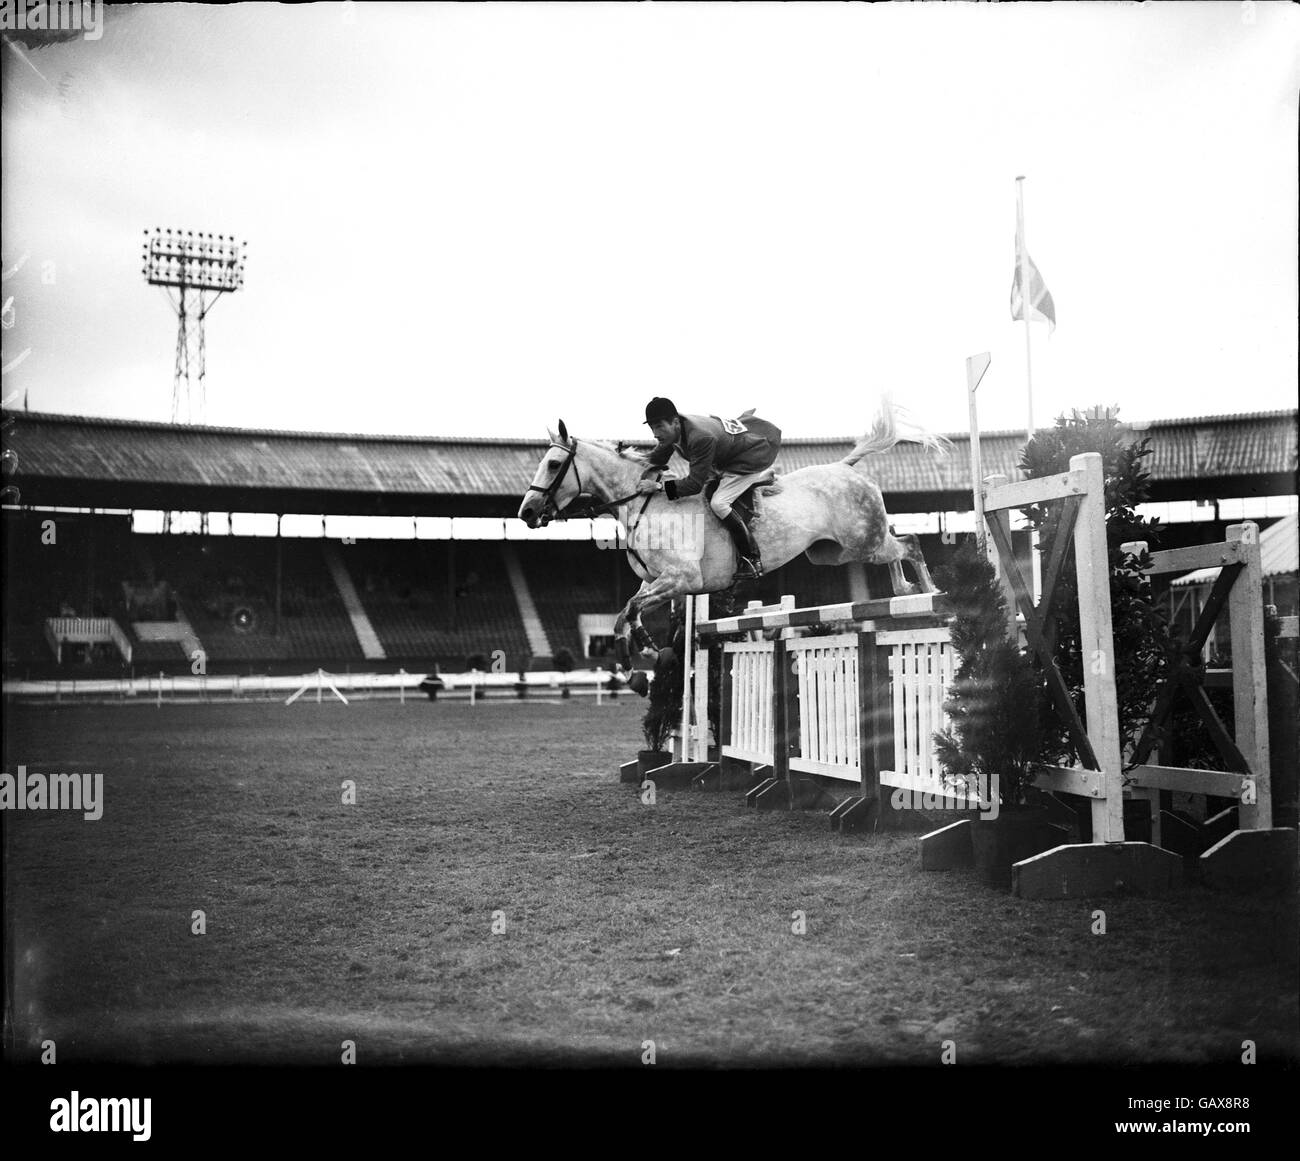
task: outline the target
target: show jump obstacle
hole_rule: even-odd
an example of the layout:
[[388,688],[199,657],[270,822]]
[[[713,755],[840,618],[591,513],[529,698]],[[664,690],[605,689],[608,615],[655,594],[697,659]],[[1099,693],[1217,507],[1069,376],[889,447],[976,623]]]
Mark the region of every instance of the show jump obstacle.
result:
[[[1008,484],[993,476],[980,492],[991,558],[997,563],[1010,608],[1020,608],[1027,645],[1035,653],[1083,762],[1077,768],[1043,767],[1034,783],[1054,802],[1060,795],[1084,800],[1090,809],[1092,842],[1062,844],[1013,866],[1012,892],[1024,898],[1079,898],[1122,887],[1158,894],[1182,883],[1185,858],[1195,858],[1206,883],[1247,890],[1294,873],[1296,831],[1272,828],[1263,643],[1262,587],[1257,526],[1248,523],[1229,528],[1227,542],[1153,554],[1154,573],[1223,565],[1219,581],[1188,646],[1197,651],[1226,601],[1232,619],[1235,737],[1229,736],[1198,687],[1188,683],[1155,691],[1152,722],[1125,762],[1120,751],[1101,455],[1073,456],[1068,473]],[[905,808],[963,810],[970,816],[921,838],[922,865],[930,870],[970,864],[973,822],[998,792],[996,786],[960,791],[945,782],[933,752],[932,735],[944,726],[943,703],[957,663],[948,635],[949,606],[945,594],[935,593],[798,609],[792,597],[733,617],[709,620],[707,597],[688,598],[682,723],[674,742],[674,761],[648,775],[658,784],[690,783],[701,788],[746,789],[746,804],[758,808],[831,808],[831,826],[840,831],[897,828]],[[1084,720],[1080,719],[1053,659],[1045,618],[1070,542],[1074,546],[1084,667]],[[1159,731],[1179,694],[1186,695],[1204,718],[1230,772],[1183,769],[1152,764]],[[1061,528],[1052,558],[1043,563],[1042,597],[1035,603],[1010,546],[1009,510],[1044,503],[1061,504]],[[1174,791],[1232,798],[1239,804],[1208,821],[1200,832],[1170,810]],[[1152,843],[1125,840],[1124,795],[1152,802]],[[710,758],[708,714],[710,675],[720,673],[718,745]],[[720,640],[744,632],[750,640]]]

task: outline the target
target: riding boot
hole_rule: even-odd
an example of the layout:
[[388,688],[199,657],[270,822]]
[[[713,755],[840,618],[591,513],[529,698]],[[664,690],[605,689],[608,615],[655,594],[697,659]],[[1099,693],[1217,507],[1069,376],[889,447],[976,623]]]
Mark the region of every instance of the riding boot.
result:
[[733,509],[723,521],[737,548],[738,566],[733,582],[756,581],[762,577],[762,568],[759,551],[748,526],[741,516]]

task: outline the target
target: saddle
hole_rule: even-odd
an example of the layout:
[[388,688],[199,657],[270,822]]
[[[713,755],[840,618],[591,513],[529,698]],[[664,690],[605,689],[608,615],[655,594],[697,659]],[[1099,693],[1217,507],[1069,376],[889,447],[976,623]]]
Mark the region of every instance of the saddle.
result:
[[[769,472],[768,478],[759,480],[746,489],[733,503],[733,508],[739,511],[746,524],[750,524],[758,511],[758,495],[778,492],[782,490],[774,472]],[[703,488],[702,495],[706,504],[711,500],[721,482],[721,476],[714,476]]]

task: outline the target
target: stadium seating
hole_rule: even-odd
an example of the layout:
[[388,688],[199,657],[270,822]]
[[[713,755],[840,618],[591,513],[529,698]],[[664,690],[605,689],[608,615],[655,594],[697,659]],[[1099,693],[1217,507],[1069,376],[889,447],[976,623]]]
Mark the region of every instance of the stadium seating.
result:
[[262,538],[170,536],[153,538],[150,548],[158,578],[170,582],[180,607],[213,664],[287,660],[350,662],[361,660],[362,654],[347,613],[326,568],[318,541],[282,540],[280,621],[276,624],[276,541]]
[[[585,658],[578,627],[580,614],[614,614],[635,588],[621,553],[612,558],[609,552],[596,552],[590,543],[553,542],[545,545],[532,545],[520,551],[520,559],[536,607],[554,652],[566,647],[580,666]],[[624,575],[628,590],[619,598],[614,581],[615,566]]]
[[[567,648],[579,666],[599,659],[584,658],[579,616],[615,613],[637,587],[621,553],[601,552],[586,542],[511,543],[550,650],[531,649],[500,541],[368,540],[332,543],[385,653],[381,662],[365,658],[320,540],[286,538],[279,542],[280,617],[276,617],[277,543],[274,539],[209,535],[133,535],[126,519],[108,516],[58,516],[54,543],[41,545],[42,515],[5,515],[8,588],[5,597],[4,671],[11,676],[115,675],[125,670],[186,672],[195,639],[201,644],[209,672],[302,672],[319,666],[328,669],[390,668],[462,670],[475,654],[490,663],[499,649],[507,669],[550,666],[553,653]],[[65,647],[63,665],[57,665],[44,633],[45,618],[62,615],[113,617],[133,646],[130,668],[112,648]],[[766,577],[762,593],[797,592],[810,603],[836,603],[853,597],[844,570],[819,568],[800,558]],[[657,634],[666,628],[666,618],[657,612],[646,619]],[[888,580],[882,568],[868,577],[873,590]]]
[[[520,613],[502,563],[499,544],[491,542],[367,541],[342,548],[343,557],[366,612],[390,659],[406,659],[415,667],[462,668],[466,658],[478,652],[489,658],[496,649],[504,652],[510,669],[520,665],[528,650]],[[450,566],[454,562],[456,590],[448,592]]]
[[138,671],[147,672],[154,668],[171,670],[180,664],[188,664],[190,660],[187,656],[181,643],[176,641],[159,641],[143,640],[133,636],[133,665]]
[[[54,667],[54,659],[44,633],[45,619],[59,616],[114,617],[122,627],[125,611],[119,580],[120,563],[128,557],[129,523],[120,517],[6,513],[4,519],[5,566],[4,613],[4,665],[6,674],[20,675]],[[76,646],[65,651],[64,668],[87,674],[103,669],[115,673],[121,669],[121,657],[112,650]]]

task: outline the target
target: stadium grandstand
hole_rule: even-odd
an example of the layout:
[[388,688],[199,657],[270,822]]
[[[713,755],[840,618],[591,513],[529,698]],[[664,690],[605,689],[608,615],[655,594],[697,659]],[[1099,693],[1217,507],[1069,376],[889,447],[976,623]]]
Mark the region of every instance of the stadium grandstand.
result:
[[[188,426],[22,412],[6,413],[4,666],[9,677],[187,672],[199,650],[210,673],[461,671],[497,654],[509,670],[551,669],[562,650],[581,668],[610,664],[612,617],[637,587],[610,521],[575,520],[530,532],[514,516],[546,445],[544,440],[349,435]],[[1130,428],[1151,438],[1151,502],[1143,512],[1166,522],[1163,548],[1220,539],[1227,525],[1248,518],[1266,526],[1295,512],[1296,411],[1157,421]],[[928,561],[942,564],[957,534],[973,530],[968,437],[958,432],[946,460],[904,443],[871,465],[898,531],[919,533]],[[889,591],[885,568],[816,568],[801,559],[766,576],[757,597],[796,593],[807,605],[859,599]],[[852,440],[786,439],[777,468],[786,472],[846,455]],[[1024,432],[993,432],[980,437],[985,471],[1015,478]]]

